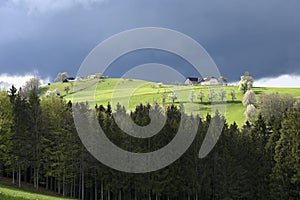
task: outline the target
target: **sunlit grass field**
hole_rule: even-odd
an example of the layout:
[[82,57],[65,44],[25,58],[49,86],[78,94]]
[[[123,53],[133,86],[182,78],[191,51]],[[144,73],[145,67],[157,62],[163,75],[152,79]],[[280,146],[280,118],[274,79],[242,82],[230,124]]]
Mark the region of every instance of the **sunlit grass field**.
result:
[[45,195],[44,194],[36,193],[32,191],[22,190],[7,186],[1,185],[0,186],[0,199],[3,200],[65,200],[66,198],[57,197]]
[[[141,103],[145,104],[147,103],[151,104],[158,103],[162,106],[162,97],[164,93],[167,95],[165,106],[172,104],[172,100],[167,97],[173,91],[178,94],[178,99],[174,102],[179,106],[179,102],[183,103],[185,110],[187,114],[199,115],[205,117],[207,113],[214,113],[217,108],[222,113],[224,113],[228,123],[230,124],[235,121],[241,127],[245,121],[245,108],[242,104],[243,95],[236,86],[218,86],[213,87],[217,95],[222,88],[226,90],[226,99],[223,103],[218,96],[213,105],[208,99],[208,92],[211,87],[205,86],[194,86],[172,85],[159,85],[156,83],[138,80],[111,78],[109,79],[98,79],[78,81],[70,83],[55,83],[48,86],[44,86],[42,90],[42,94],[45,94],[47,90],[53,91],[53,90],[58,89],[63,97],[68,101],[72,99],[72,102],[88,102],[92,108],[95,104],[107,106],[108,102],[112,105],[114,110],[117,102],[126,107],[127,110],[133,110],[135,106]],[[257,100],[257,106],[259,109],[259,97],[264,94],[273,93],[289,94],[300,99],[300,88],[252,88],[255,92]],[[202,103],[197,97],[201,89],[203,91],[205,96]],[[236,98],[233,102],[230,95],[231,88],[235,91]],[[190,97],[191,91],[193,91],[196,97],[192,103]],[[63,89],[69,85],[70,90],[68,94]]]

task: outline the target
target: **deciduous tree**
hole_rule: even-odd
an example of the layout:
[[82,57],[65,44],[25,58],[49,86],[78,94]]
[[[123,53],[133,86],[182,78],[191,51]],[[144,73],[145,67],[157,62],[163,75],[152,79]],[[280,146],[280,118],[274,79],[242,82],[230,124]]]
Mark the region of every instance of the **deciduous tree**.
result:
[[177,101],[178,97],[177,93],[173,92],[170,94],[169,95],[169,99],[173,100],[172,101],[172,103],[174,103],[176,99]]
[[190,97],[189,97],[192,102],[194,102],[195,97],[196,98],[194,90],[192,90],[190,94]]
[[244,95],[248,89],[249,91],[252,88],[253,84],[253,79],[249,72],[245,72],[243,76],[241,76],[241,79],[239,83],[239,90],[243,92]]
[[242,102],[244,106],[246,106],[251,105],[249,104],[255,105],[256,101],[256,99],[254,91],[250,90],[246,90],[248,91],[244,94],[243,100]]
[[277,118],[288,109],[293,107],[296,101],[294,97],[288,94],[284,94],[273,93],[269,94],[266,94],[261,96],[259,102],[259,104],[262,115],[267,121],[271,119],[272,115],[273,116],[276,118]]
[[246,120],[250,121],[248,122],[253,122],[256,118],[256,109],[254,105],[252,104],[248,104],[246,110],[244,114],[246,115]]
[[20,91],[20,95],[21,94],[23,98],[27,98],[28,99],[30,95],[30,94],[32,91],[36,94],[39,94],[40,84],[41,86],[40,80],[37,78],[31,78],[31,79],[27,81]]
[[68,73],[66,72],[62,72],[58,73],[58,74],[55,80],[57,81],[61,81],[62,82],[66,79],[68,78]]
[[200,90],[198,96],[198,98],[201,102],[202,103],[205,96],[203,90]]
[[230,89],[230,95],[233,102],[236,98],[235,90],[234,89]]
[[226,96],[226,90],[222,88],[221,90],[220,88],[219,95],[219,96],[222,102],[225,100]]

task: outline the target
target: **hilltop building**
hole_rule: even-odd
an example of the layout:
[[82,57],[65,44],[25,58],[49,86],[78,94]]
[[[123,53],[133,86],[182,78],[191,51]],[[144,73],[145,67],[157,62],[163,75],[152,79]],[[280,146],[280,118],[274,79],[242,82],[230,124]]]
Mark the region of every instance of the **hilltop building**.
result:
[[222,85],[224,81],[223,80],[224,78],[223,77],[217,78],[212,76],[210,77],[201,78],[199,77],[187,77],[184,83],[186,85],[201,85],[205,86],[216,85]]

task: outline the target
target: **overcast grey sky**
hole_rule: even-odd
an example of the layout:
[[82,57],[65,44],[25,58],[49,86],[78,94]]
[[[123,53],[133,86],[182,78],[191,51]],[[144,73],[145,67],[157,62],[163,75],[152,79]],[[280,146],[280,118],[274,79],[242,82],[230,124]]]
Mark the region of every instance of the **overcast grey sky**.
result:
[[[219,67],[221,74],[235,82],[246,69],[256,78],[278,76],[282,74],[300,74],[300,0],[294,0],[0,0],[0,74],[7,73],[13,75],[31,73],[37,70],[40,76],[54,78],[58,72],[65,71],[75,75],[80,65],[89,52],[99,43],[114,34],[133,28],[149,26],[165,27],[179,31],[197,40],[208,52]],[[123,70],[136,65],[151,62],[158,62],[164,64],[177,66],[185,63],[172,56],[155,51],[151,52],[145,51],[130,55],[118,61],[108,72],[110,76],[120,76],[123,72],[119,66],[127,66]],[[195,72],[188,70],[183,73],[189,77]]]

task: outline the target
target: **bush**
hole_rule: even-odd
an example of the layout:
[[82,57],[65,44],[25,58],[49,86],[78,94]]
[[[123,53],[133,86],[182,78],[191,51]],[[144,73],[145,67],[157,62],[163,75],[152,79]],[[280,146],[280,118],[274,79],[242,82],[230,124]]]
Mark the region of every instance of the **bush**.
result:
[[292,96],[288,94],[283,94],[274,93],[270,94],[266,94],[260,97],[260,104],[259,104],[261,111],[262,116],[267,120],[271,120],[269,119],[273,116],[276,118],[283,113],[288,109],[293,107],[296,101],[296,99]]

